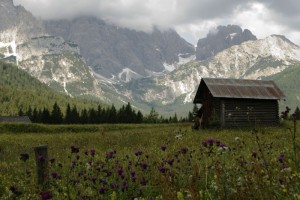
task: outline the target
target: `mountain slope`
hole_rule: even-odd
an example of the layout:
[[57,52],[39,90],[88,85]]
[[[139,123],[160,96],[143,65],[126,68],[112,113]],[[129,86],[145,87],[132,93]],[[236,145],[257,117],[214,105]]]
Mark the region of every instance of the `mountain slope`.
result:
[[256,36],[253,35],[248,29],[242,30],[239,26],[235,25],[228,25],[226,26],[219,26],[215,29],[211,30],[207,35],[206,38],[199,39],[197,45],[196,52],[196,56],[197,60],[206,60],[212,57],[223,50],[232,47],[230,46],[238,45],[244,42],[252,40],[252,41],[257,40]]
[[259,79],[268,77],[279,73],[291,67],[300,65],[300,48],[282,36],[278,36],[274,35],[260,40],[244,42],[243,44],[233,46],[220,52],[209,60],[205,61],[193,61],[181,66],[172,72],[165,76],[138,80],[117,87],[120,95],[124,95],[133,102],[146,102],[151,105],[156,105],[161,110],[167,112],[173,112],[181,110],[187,112],[186,107],[191,104],[199,84],[202,77],[242,78],[253,79]]
[[32,75],[56,90],[63,92],[71,96],[86,96],[90,98],[101,98],[103,96],[101,90],[91,72],[81,55],[78,45],[71,42],[67,42],[61,37],[49,35],[45,30],[44,22],[34,17],[21,6],[14,6],[12,0],[3,0],[0,4],[0,60],[17,64],[19,68],[24,69]]
[[[155,73],[171,70],[167,67],[179,61],[179,56],[189,56],[194,54],[194,47],[181,38],[174,30],[160,31],[156,29],[151,33],[142,32],[119,27],[107,24],[102,20],[90,17],[81,17],[71,20],[49,21],[45,22],[47,31],[51,34],[61,36],[67,41],[71,40],[78,44],[85,59],[88,65],[92,67],[95,72],[107,78],[115,78],[115,80],[128,81],[135,77],[130,75],[138,74],[138,77],[153,75]],[[131,74],[124,73],[125,68],[127,73],[129,70]]]
[[72,105],[76,105],[80,109],[86,107],[96,107],[97,103],[81,99],[81,100],[72,98],[59,92],[55,91],[31,76],[26,72],[17,68],[17,67],[11,64],[4,63],[0,61],[0,115],[14,115],[18,114],[19,109],[26,110],[31,106],[33,108],[37,108],[41,109],[45,107],[51,110],[53,105],[56,101],[60,105],[63,110],[64,111],[68,102]]

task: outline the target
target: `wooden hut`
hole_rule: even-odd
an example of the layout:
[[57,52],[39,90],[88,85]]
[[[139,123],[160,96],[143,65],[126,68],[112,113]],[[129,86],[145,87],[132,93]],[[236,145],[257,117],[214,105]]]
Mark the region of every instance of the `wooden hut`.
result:
[[6,122],[13,123],[31,123],[31,121],[28,116],[0,116],[0,123],[3,122],[8,123]]
[[195,104],[202,104],[203,113],[202,120],[202,126],[205,127],[211,126],[226,127],[244,127],[257,125],[268,126],[275,126],[279,124],[279,115],[278,100],[285,98],[283,93],[276,85],[273,81],[252,80],[238,79],[205,78],[202,78],[193,102]]

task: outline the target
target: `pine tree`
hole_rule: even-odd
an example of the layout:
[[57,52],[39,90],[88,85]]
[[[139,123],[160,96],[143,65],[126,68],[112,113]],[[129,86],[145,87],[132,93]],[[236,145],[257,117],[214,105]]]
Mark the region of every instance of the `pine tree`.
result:
[[74,105],[71,112],[71,123],[74,124],[79,124],[80,123],[80,119],[79,112],[78,113],[76,105]]
[[53,108],[51,114],[51,123],[56,124],[62,124],[63,120],[63,115],[60,108],[56,102],[55,102],[53,106]]
[[72,112],[69,102],[67,105],[64,121],[64,123],[69,124],[73,123],[72,122]]

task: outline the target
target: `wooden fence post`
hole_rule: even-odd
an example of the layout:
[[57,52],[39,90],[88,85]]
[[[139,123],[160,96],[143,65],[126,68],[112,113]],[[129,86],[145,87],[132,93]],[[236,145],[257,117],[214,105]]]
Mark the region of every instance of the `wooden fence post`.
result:
[[37,170],[37,179],[38,185],[45,189],[48,187],[49,180],[49,176],[48,159],[48,147],[46,146],[36,146],[38,147],[34,147],[35,155]]

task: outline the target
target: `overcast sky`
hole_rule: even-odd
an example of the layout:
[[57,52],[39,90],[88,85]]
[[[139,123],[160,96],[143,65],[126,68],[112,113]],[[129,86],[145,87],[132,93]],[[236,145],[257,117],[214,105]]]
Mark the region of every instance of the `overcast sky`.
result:
[[222,0],[13,0],[16,5],[22,5],[36,16],[45,19],[51,19],[72,18],[84,15],[91,15],[105,20],[116,25],[138,30],[151,31],[154,25],[162,29],[173,28],[184,38],[193,44],[196,44],[198,39],[206,36],[209,30],[219,25],[223,25],[234,24],[239,25],[244,29],[248,29],[259,38],[263,38],[272,34],[279,34],[284,35],[296,44],[300,45],[300,0]]

